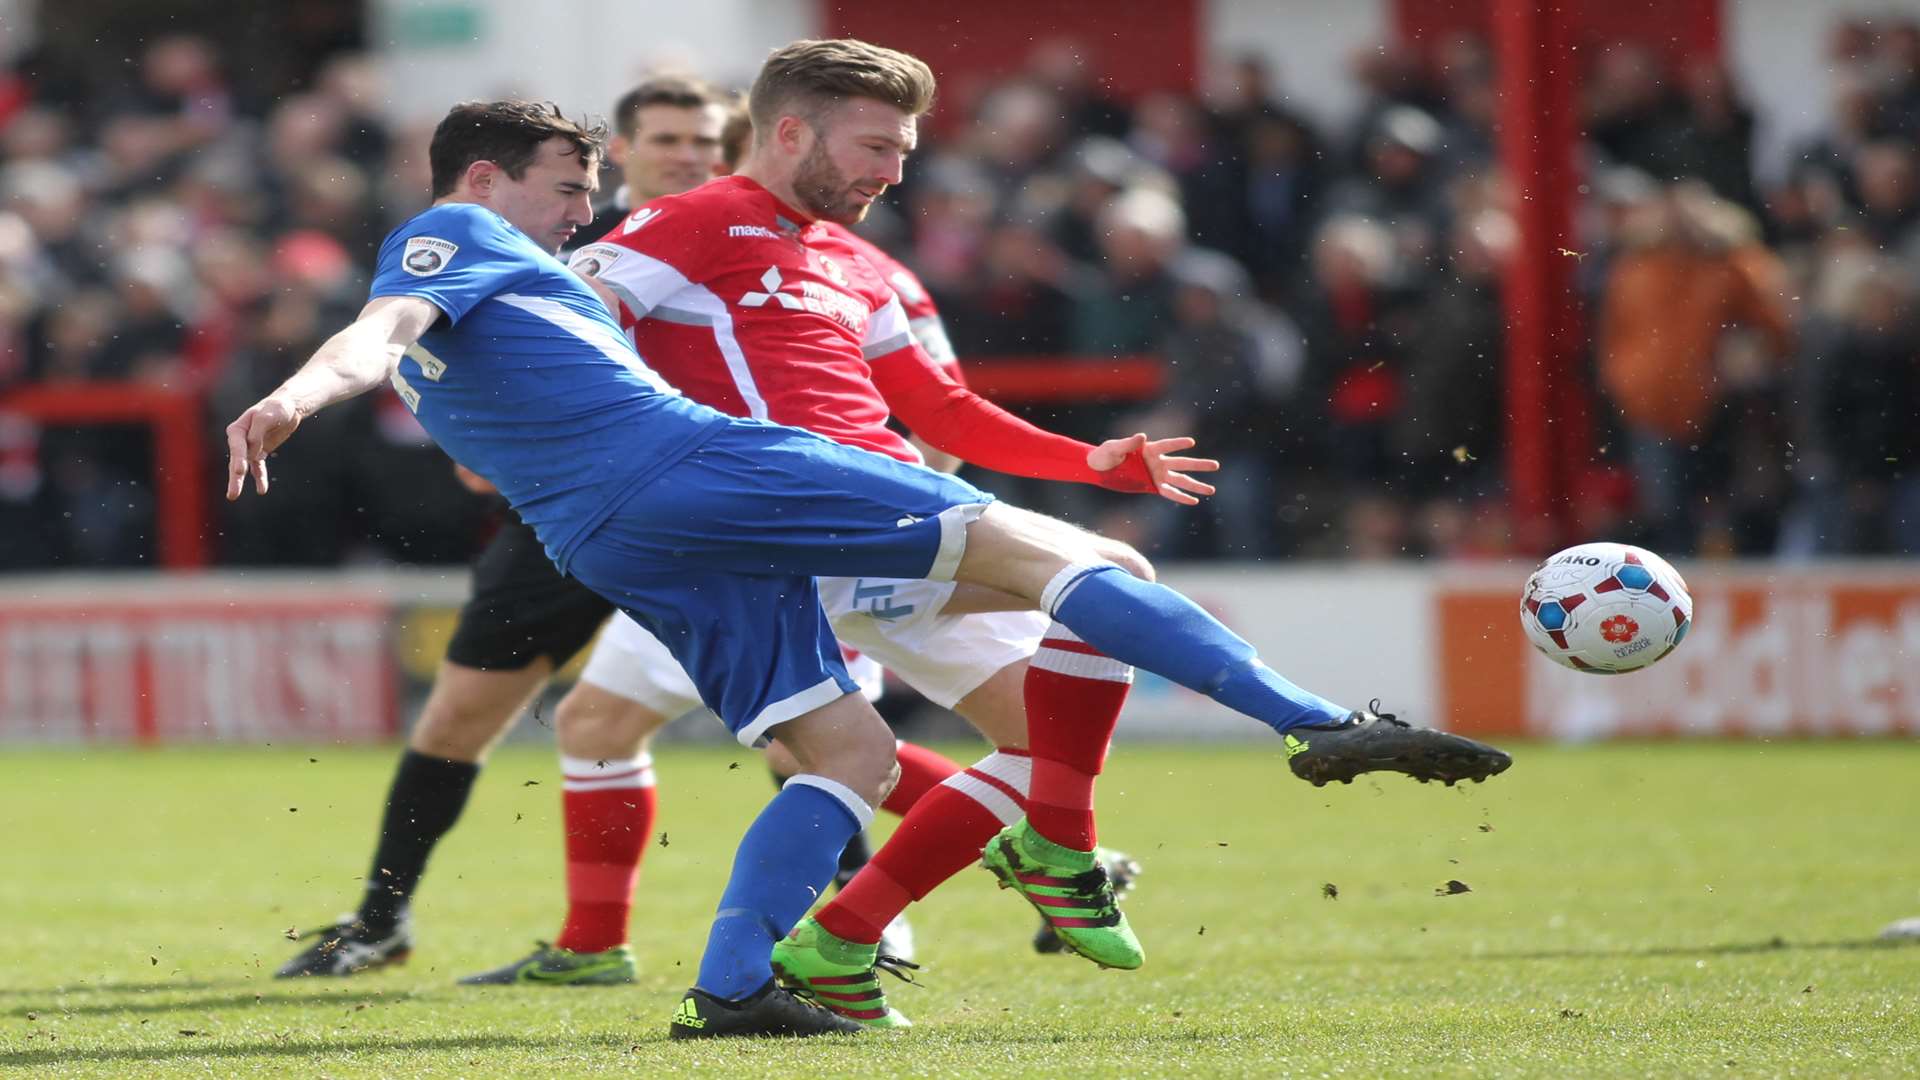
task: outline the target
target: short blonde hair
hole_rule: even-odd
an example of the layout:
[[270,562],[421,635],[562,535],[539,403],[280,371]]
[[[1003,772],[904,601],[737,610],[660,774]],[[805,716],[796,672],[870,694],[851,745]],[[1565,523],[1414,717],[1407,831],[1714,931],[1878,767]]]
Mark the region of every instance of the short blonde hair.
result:
[[748,108],[758,138],[771,131],[781,115],[798,115],[817,126],[825,112],[846,99],[871,97],[918,117],[931,109],[937,84],[929,67],[915,56],[855,39],[799,40],[772,53],[751,86]]

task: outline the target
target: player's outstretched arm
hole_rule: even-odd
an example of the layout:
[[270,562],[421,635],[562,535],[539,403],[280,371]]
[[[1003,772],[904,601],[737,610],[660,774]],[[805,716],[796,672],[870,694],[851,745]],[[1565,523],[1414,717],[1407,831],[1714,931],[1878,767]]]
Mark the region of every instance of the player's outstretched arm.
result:
[[916,345],[872,361],[873,381],[894,414],[928,444],[980,467],[1033,478],[1089,483],[1121,491],[1157,495],[1183,505],[1195,504],[1199,495],[1211,495],[1215,488],[1187,474],[1217,470],[1216,460],[1172,456],[1195,445],[1191,438],[1150,440],[1143,433],[1093,446],[1037,427],[1009,413],[952,380]]
[[298,372],[265,398],[247,409],[226,430],[229,453],[228,500],[239,499],[248,475],[253,475],[256,492],[265,495],[269,487],[266,457],[288,439],[306,417],[333,403],[359,395],[386,379],[405,351],[440,318],[440,310],[427,300],[408,296],[391,296],[372,299],[353,323],[330,337]]

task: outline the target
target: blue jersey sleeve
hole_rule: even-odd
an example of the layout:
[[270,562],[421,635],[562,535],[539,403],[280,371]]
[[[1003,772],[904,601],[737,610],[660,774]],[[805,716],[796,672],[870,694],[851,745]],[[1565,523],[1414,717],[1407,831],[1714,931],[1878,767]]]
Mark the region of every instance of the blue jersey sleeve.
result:
[[531,245],[498,215],[479,206],[448,203],[417,215],[388,236],[379,253],[369,299],[387,296],[416,296],[432,303],[454,324],[487,297],[510,290],[536,268],[528,256]]

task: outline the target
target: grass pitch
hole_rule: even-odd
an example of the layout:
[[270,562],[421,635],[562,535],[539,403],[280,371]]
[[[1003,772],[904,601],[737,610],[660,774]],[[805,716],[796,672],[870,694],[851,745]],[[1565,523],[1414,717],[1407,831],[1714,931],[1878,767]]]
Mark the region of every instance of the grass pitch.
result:
[[1886,920],[1920,913],[1920,752],[1911,743],[1521,746],[1508,776],[1454,791],[1388,777],[1317,791],[1289,777],[1274,742],[1195,749],[1122,746],[1102,787],[1103,834],[1147,864],[1129,913],[1149,952],[1145,969],[1123,974],[1029,951],[1030,911],[971,870],[916,910],[926,985],[892,992],[919,1027],[900,1035],[815,1042],[667,1043],[666,1018],[691,976],[735,839],[770,789],[756,760],[734,749],[672,749],[660,755],[663,836],[648,851],[634,925],[642,983],[619,989],[465,989],[452,979],[512,959],[558,929],[558,788],[550,753],[517,747],[498,755],[436,862],[416,909],[419,946],[409,967],[343,981],[274,982],[269,973],[297,947],[282,935],[351,908],[394,757],[392,750],[8,751],[0,761],[6,859],[0,877],[0,1072],[39,1076],[562,1076],[679,1074],[817,1076],[1887,1076],[1920,1074],[1920,947],[1875,947],[1870,938]]

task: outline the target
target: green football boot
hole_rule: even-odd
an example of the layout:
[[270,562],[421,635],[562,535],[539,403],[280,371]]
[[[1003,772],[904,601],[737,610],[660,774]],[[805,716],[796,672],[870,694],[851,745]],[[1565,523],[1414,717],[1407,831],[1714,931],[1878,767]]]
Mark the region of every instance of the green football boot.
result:
[[[1107,870],[1116,902],[1125,901],[1143,869],[1138,860],[1124,852],[1098,845],[1094,851],[1095,860]],[[1036,952],[1045,955],[1063,955],[1067,950],[1048,920],[1043,916],[1033,939],[1033,946]]]
[[780,983],[792,993],[873,1030],[911,1027],[909,1019],[889,1005],[878,977],[882,970],[911,984],[910,972],[919,966],[878,952],[878,946],[845,941],[824,930],[812,917],[807,917],[774,946],[770,961]]
[[997,877],[1002,888],[1016,889],[1041,915],[1065,947],[1103,967],[1130,970],[1143,966],[1144,950],[1119,909],[1109,873],[1091,852],[1080,852],[1058,845],[1038,835],[1024,819],[996,834],[983,850],[982,865]]
[[579,953],[538,941],[535,951],[523,959],[490,971],[460,979],[460,985],[507,985],[596,986],[628,984],[636,981],[637,971],[634,955],[630,947],[624,944],[601,952]]

